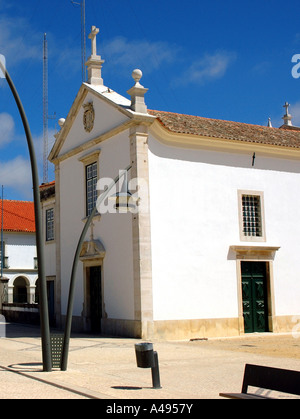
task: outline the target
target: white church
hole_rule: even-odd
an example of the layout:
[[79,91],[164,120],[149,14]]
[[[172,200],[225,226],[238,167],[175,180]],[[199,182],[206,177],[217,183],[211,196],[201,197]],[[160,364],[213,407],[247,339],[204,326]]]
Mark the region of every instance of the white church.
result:
[[[42,204],[46,225],[45,250],[48,256],[47,277],[54,282],[56,324],[63,326],[65,321],[71,271],[77,244],[85,223],[105,186],[129,165],[128,188],[135,198],[135,207],[121,212],[108,199],[96,214],[82,249],[76,279],[73,330],[147,339],[183,339],[233,336],[256,332],[291,332],[300,319],[300,128],[293,127],[288,103],[282,128],[266,127],[151,110],[147,109],[145,96],[148,90],[141,85],[142,72],[138,70],[133,71],[134,85],[128,91],[127,99],[105,85],[100,71],[104,62],[97,53],[96,38],[99,30],[94,26],[91,33],[92,54],[87,63],[88,81],[83,83],[65,120],[60,120],[61,129],[49,157],[55,168],[55,184],[50,185],[52,193],[43,195]],[[123,186],[120,180],[114,194]]]

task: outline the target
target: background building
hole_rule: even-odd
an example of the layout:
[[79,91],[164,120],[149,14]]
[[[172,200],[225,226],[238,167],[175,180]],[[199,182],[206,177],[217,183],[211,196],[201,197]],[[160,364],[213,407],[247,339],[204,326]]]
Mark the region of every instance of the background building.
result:
[[[1,297],[5,302],[2,308],[2,312],[8,321],[21,321],[38,322],[38,308],[37,304],[38,300],[37,283],[38,276],[37,265],[34,206],[33,202],[3,200],[3,258],[1,254],[1,264],[3,259],[3,276],[9,279],[6,295]],[[0,213],[2,216],[2,201],[0,201]]]

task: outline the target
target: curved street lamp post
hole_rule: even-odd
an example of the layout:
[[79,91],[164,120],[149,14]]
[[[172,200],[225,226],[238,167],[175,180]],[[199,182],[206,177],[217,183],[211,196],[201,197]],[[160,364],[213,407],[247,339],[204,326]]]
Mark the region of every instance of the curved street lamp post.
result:
[[37,162],[31,133],[28,121],[22,104],[20,98],[7,70],[0,59],[0,69],[4,75],[15,99],[23,124],[27,140],[30,158],[32,173],[35,218],[36,232],[36,240],[38,264],[39,295],[40,299],[39,305],[40,311],[40,320],[43,361],[43,369],[46,373],[52,371],[51,348],[51,344],[49,320],[47,292],[47,285],[45,273],[45,263],[43,247],[42,224],[39,189],[39,180]]
[[[92,212],[87,220],[79,240],[73,262],[71,277],[70,282],[68,305],[66,322],[61,363],[61,371],[67,371],[69,347],[71,333],[72,323],[72,318],[74,302],[76,278],[76,273],[80,255],[83,243],[89,227],[97,211],[97,210],[107,197],[109,193],[119,180],[124,176],[126,184],[128,171],[133,167],[130,165],[123,171],[119,173],[119,174],[107,188],[99,197],[95,206]],[[128,193],[127,198],[127,204],[128,202],[128,198],[132,198],[132,194]]]
[[[43,364],[43,369],[46,373],[52,371],[51,344],[47,292],[47,285],[45,273],[45,262],[43,246],[42,223],[39,189],[39,181],[37,164],[31,132],[25,112],[19,96],[10,76],[0,58],[0,71],[2,71],[6,79],[15,99],[23,124],[27,140],[30,158],[32,173],[34,202],[36,233],[36,239],[38,263],[39,288],[40,306],[40,318],[42,346]],[[130,165],[118,175],[98,199],[96,206],[90,215],[86,223],[79,240],[74,258],[71,276],[69,294],[68,306],[61,364],[61,370],[67,371],[69,346],[72,323],[72,319],[75,291],[75,280],[76,272],[81,250],[87,231],[96,213],[97,209],[106,198],[111,190],[124,175],[126,184],[127,172],[133,167]],[[129,193],[128,198],[133,197]]]

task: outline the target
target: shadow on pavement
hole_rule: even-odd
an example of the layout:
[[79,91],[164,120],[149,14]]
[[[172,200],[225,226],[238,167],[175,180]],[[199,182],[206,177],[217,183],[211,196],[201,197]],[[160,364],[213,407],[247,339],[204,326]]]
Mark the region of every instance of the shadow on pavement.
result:
[[12,364],[7,367],[15,371],[22,372],[39,372],[43,371],[43,364],[38,362],[34,362],[32,363],[28,363]]
[[39,326],[28,325],[12,323],[6,323],[5,326],[5,337],[8,338],[12,338],[31,337],[40,337],[41,335]]

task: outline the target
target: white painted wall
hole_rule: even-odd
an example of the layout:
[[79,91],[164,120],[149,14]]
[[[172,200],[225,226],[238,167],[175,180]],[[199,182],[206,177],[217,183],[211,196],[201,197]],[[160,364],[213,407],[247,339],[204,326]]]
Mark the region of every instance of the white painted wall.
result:
[[[119,170],[125,169],[130,164],[129,132],[124,132],[83,153],[63,161],[60,165],[60,188],[61,244],[62,315],[66,314],[66,308],[72,264],[78,241],[84,226],[85,210],[85,165],[78,159],[100,149],[99,164],[100,178],[109,178],[113,179],[119,174]],[[103,262],[103,292],[105,311],[108,317],[112,319],[134,319],[134,311],[133,271],[132,258],[132,237],[131,214],[104,214],[94,225],[94,239],[102,242],[106,250],[106,256]],[[74,312],[74,316],[80,316],[82,311],[84,298],[83,291],[83,263],[79,262],[77,273]],[[89,232],[86,239],[89,240]]]
[[37,255],[36,251],[36,247],[35,234],[12,233],[4,232],[5,252],[5,256],[9,258],[9,265],[10,269],[21,270],[34,269],[34,259]]
[[14,282],[18,277],[22,277],[25,279],[28,289],[28,302],[34,302],[35,288],[38,277],[37,271],[34,271],[34,259],[37,255],[35,234],[28,233],[4,232],[5,252],[5,256],[9,258],[8,261],[9,269],[4,271],[4,275],[9,279],[8,286],[8,302],[13,303],[13,292]]
[[[85,201],[84,178],[84,168],[82,163],[78,159],[78,155],[60,163],[60,228],[61,264],[61,285],[62,315],[66,314],[69,288],[73,259],[75,254],[78,241],[84,225],[82,220],[85,218]],[[74,305],[74,315],[81,315],[83,300],[83,290],[82,267],[79,265],[77,272],[76,291]]]
[[[134,320],[134,294],[133,271],[132,221],[132,214],[106,214],[102,215],[101,220],[97,225],[96,232],[97,236],[102,242],[106,250],[106,256],[103,263],[105,308],[108,318],[113,319],[119,319]],[[100,166],[100,177],[110,179],[109,183],[118,175],[120,170],[124,170],[130,163],[130,147],[129,132],[127,131],[101,143]],[[119,184],[115,192],[119,190],[120,184]]]
[[[153,273],[154,320],[229,318],[238,317],[238,298],[236,261],[229,256],[229,246],[234,245],[251,245],[280,246],[274,261],[275,310],[276,316],[287,315],[299,315],[300,285],[300,224],[299,219],[300,199],[299,195],[300,175],[300,162],[285,159],[264,157],[257,155],[255,168],[252,168],[252,154],[227,153],[215,151],[177,148],[164,145],[150,135],[149,147],[150,194]],[[238,190],[264,191],[266,231],[267,242],[255,243],[240,242],[238,210]]]

